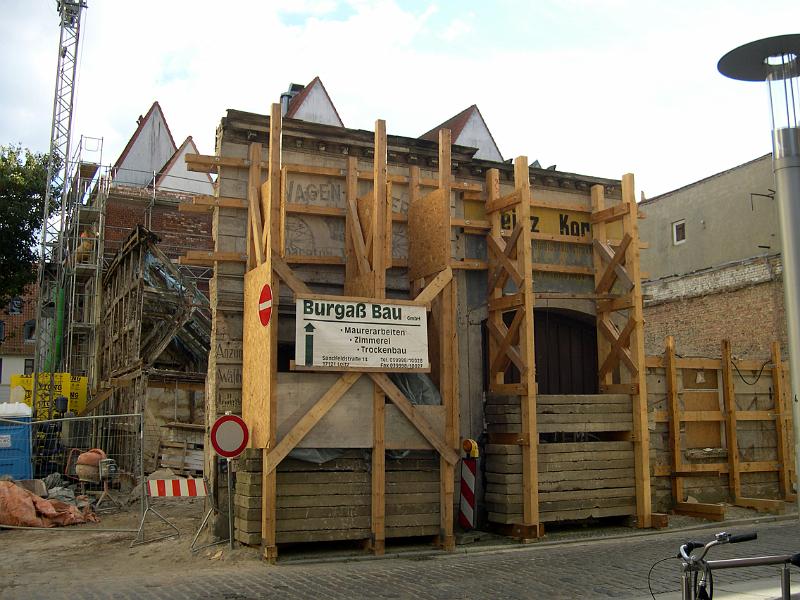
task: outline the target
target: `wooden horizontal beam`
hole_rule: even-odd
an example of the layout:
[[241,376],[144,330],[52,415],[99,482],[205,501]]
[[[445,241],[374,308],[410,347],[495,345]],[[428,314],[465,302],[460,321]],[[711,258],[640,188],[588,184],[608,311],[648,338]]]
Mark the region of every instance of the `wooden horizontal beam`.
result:
[[[475,259],[453,259],[450,263],[451,269],[470,270],[488,270],[488,262]],[[393,265],[396,266],[397,262],[394,258],[393,261]]]
[[532,199],[530,205],[533,208],[542,208],[581,213],[591,213],[592,211],[588,205],[559,201],[545,200],[536,197],[536,191],[534,190]]
[[736,506],[755,509],[761,512],[767,512],[773,514],[783,514],[786,510],[786,502],[782,500],[755,498],[751,498],[737,497],[734,503]]
[[[676,368],[698,369],[707,370],[718,370],[722,368],[722,363],[721,359],[700,358],[675,358],[675,364]],[[646,367],[661,368],[665,367],[664,357],[660,355],[656,356],[646,356]]]
[[592,245],[592,240],[589,235],[580,237],[569,235],[544,233],[538,232],[531,232],[530,236],[532,240],[557,242],[560,243],[568,243],[584,245]]
[[489,222],[485,220],[451,218],[451,226],[456,227],[462,227],[466,229],[474,230],[480,233],[491,230],[491,226]]
[[626,203],[617,205],[592,213],[590,217],[590,221],[592,224],[605,223],[621,219],[630,213],[630,206]]
[[485,210],[487,214],[498,211],[510,208],[519,203],[521,199],[521,190],[515,190],[510,193],[500,198],[493,202],[487,202],[485,206]]
[[[214,173],[220,167],[248,168],[250,165],[250,161],[246,159],[227,157],[220,157],[212,155],[208,155],[194,154],[190,153],[185,155],[186,166],[189,171],[209,173]],[[266,163],[262,160],[262,167],[266,167]]]
[[587,275],[592,276],[595,270],[591,267],[558,264],[542,263],[532,263],[532,271],[562,273],[568,274]]
[[516,293],[511,295],[506,295],[499,298],[490,298],[488,301],[488,312],[499,311],[507,311],[523,305],[525,300],[524,294],[520,293]]
[[247,254],[233,252],[222,252],[193,250],[189,250],[185,256],[179,257],[179,265],[188,265],[213,266],[215,262],[247,262]]
[[637,395],[639,388],[638,383],[634,382],[632,383],[610,384],[599,384],[600,393],[607,394],[622,394]]
[[[653,475],[658,477],[681,476],[691,476],[697,474],[724,474],[729,472],[729,467],[728,463],[711,463],[707,464],[683,464],[679,473],[674,473],[669,465],[655,465],[652,467]],[[741,462],[739,465],[739,472],[771,472],[780,470],[780,464],[776,461],[753,461],[749,462]]]
[[244,209],[248,209],[248,203],[245,199],[230,197],[218,197],[211,195],[197,195],[192,198],[192,204],[213,207]]
[[677,514],[700,517],[716,521],[722,521],[725,517],[725,506],[721,504],[698,503],[690,502],[676,502],[672,510]]

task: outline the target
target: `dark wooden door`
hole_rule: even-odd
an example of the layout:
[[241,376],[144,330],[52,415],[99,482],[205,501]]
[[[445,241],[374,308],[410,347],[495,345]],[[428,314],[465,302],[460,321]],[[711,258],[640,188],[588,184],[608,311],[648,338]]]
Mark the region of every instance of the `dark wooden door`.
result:
[[598,394],[598,377],[596,329],[592,317],[555,309],[536,309],[534,317],[536,375],[539,394]]

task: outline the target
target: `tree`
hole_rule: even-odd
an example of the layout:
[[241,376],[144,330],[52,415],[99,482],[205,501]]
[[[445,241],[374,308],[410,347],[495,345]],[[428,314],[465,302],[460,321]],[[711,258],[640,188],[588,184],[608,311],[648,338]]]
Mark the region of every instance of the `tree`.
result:
[[[12,297],[23,295],[25,287],[36,280],[39,238],[42,222],[47,176],[48,155],[33,152],[18,145],[0,146],[0,307],[6,306]],[[61,189],[53,189],[52,212],[57,209]]]

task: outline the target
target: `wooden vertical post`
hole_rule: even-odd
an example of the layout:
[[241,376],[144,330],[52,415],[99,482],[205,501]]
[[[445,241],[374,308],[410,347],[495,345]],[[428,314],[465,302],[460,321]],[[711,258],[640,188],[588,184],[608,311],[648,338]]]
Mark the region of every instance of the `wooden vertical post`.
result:
[[735,396],[735,388],[733,378],[731,342],[723,339],[722,345],[723,398],[725,407],[726,442],[727,446],[729,470],[729,486],[734,504],[738,502],[741,496],[741,490],[738,443],[737,436],[737,410]]
[[[273,321],[270,327],[270,355],[269,374],[270,387],[268,411],[269,417],[269,436],[263,455],[264,473],[262,477],[262,539],[264,558],[273,563],[277,558],[276,528],[277,522],[277,470],[267,471],[267,454],[277,444],[277,355],[279,298],[280,294],[278,277],[274,277],[272,281],[273,309]],[[281,160],[282,118],[280,104],[274,103],[271,108],[267,182],[268,197],[262,196],[262,212],[265,218],[264,229],[264,248],[265,262],[271,263],[273,252],[280,256],[283,244],[281,237],[282,204],[281,191]]]
[[520,375],[525,392],[521,397],[521,410],[522,432],[526,445],[522,445],[523,465],[523,514],[525,525],[535,525],[538,533],[539,517],[538,492],[538,443],[535,358],[534,349],[534,307],[532,241],[530,233],[531,227],[531,200],[530,177],[527,157],[521,156],[515,159],[514,164],[515,187],[519,191],[520,199],[517,209],[517,218],[521,226],[521,233],[517,241],[517,251],[518,263],[523,279],[519,290],[523,296],[523,319],[519,334],[519,350],[525,369]]
[[[375,299],[385,299],[387,236],[391,244],[391,213],[387,206],[387,142],[385,121],[379,119],[375,121],[373,172],[373,204],[371,214],[372,240],[371,255],[371,264],[373,275],[372,289]],[[383,554],[385,546],[385,394],[376,386],[373,395],[373,435],[371,487],[372,491],[371,520],[372,538],[371,542],[372,550],[375,554]]]
[[778,340],[772,342],[771,355],[773,366],[772,370],[774,405],[776,416],[777,458],[780,467],[779,478],[782,495],[787,501],[792,495],[792,485],[790,473],[789,459],[791,455],[787,450],[786,409],[784,398],[783,370],[780,344]]
[[[499,171],[495,169],[489,169],[486,176],[487,204],[492,205],[500,199]],[[502,217],[498,210],[490,214],[491,235],[497,239],[502,239]],[[489,310],[487,322],[487,327],[493,326],[500,330],[502,323],[502,312]],[[488,343],[488,354],[490,363],[497,354],[498,350],[498,343],[492,335],[487,335]],[[501,372],[493,373],[491,368],[488,373],[490,380],[487,387],[491,389],[493,385],[503,383],[503,376]],[[489,290],[489,301],[501,298],[503,294],[502,286],[497,286]],[[491,269],[489,273],[491,278]]]
[[643,304],[640,264],[640,242],[638,230],[638,209],[635,198],[634,178],[632,174],[624,174],[622,180],[622,200],[629,208],[628,212],[623,218],[623,231],[632,237],[625,256],[625,265],[633,285],[631,292],[632,302],[629,319],[635,322],[634,330],[631,334],[629,347],[631,357],[636,367],[633,381],[636,385],[636,393],[632,396],[636,491],[637,503],[637,526],[641,528],[650,528],[652,518],[652,505],[650,479],[648,412],[646,383],[646,369],[644,345],[644,327]]
[[371,550],[377,555],[384,555],[385,547],[385,406],[386,402],[384,395],[376,385],[373,394],[373,438],[371,484],[372,496],[371,519]]
[[666,378],[668,397],[669,429],[671,456],[671,482],[673,499],[674,503],[684,502],[684,494],[683,479],[676,474],[682,471],[681,440],[681,414],[679,402],[676,362],[675,341],[673,336],[667,336],[665,354]]
[[[610,353],[610,344],[600,329],[602,320],[609,318],[609,311],[602,311],[602,303],[596,302],[597,314],[596,318],[597,334],[596,333],[599,367]],[[605,209],[604,186],[595,184],[591,189],[592,212],[596,213]],[[604,243],[608,240],[606,221],[601,221],[592,225],[592,232],[593,238]],[[604,270],[602,259],[597,252],[593,252],[593,262],[596,285],[599,281]],[[610,385],[613,381],[613,373],[609,371],[600,378],[599,384]]]
[[[457,340],[455,322],[456,315],[455,278],[441,292],[440,299],[437,303],[439,310],[440,343],[439,362],[439,387],[445,409],[445,443],[457,452],[459,431],[458,414],[458,391]],[[443,549],[450,551],[455,549],[454,524],[454,488],[455,466],[447,461],[444,457],[440,457],[440,539]],[[444,197],[440,200],[445,203],[444,216],[450,221],[451,183],[452,183],[451,134],[450,129],[441,129],[439,133],[439,189]],[[450,245],[450,227],[447,227],[447,244]]]
[[[386,270],[386,237],[391,235],[391,220],[391,213],[387,214],[387,149],[386,126],[385,121],[380,119],[375,121],[373,172],[373,186],[374,202],[371,216],[372,230],[371,264],[374,274],[374,298],[385,298]],[[387,233],[387,222],[390,228]]]

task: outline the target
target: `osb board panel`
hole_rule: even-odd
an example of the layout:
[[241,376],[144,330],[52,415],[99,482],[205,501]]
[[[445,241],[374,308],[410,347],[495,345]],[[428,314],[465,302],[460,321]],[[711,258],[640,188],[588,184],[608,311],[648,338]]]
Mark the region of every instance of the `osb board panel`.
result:
[[265,263],[245,274],[245,294],[243,326],[244,330],[242,378],[242,415],[250,430],[251,447],[264,448],[268,440],[269,432],[270,358],[271,353],[270,334],[271,329],[275,324],[274,320],[265,328],[259,318],[258,304],[263,285],[272,283],[271,266]]
[[449,265],[451,256],[450,237],[450,197],[442,189],[437,189],[409,205],[408,216],[409,279],[413,280],[437,273]]
[[[372,448],[372,425],[373,411],[372,406],[373,384],[369,377],[361,377],[300,442],[297,447],[302,448]],[[325,373],[278,373],[278,440],[282,439],[292,427],[338,379],[338,375]],[[385,435],[386,449],[431,450],[429,443],[393,404],[387,404]],[[444,430],[444,406],[416,406],[417,410],[426,418],[436,432],[442,435]]]

